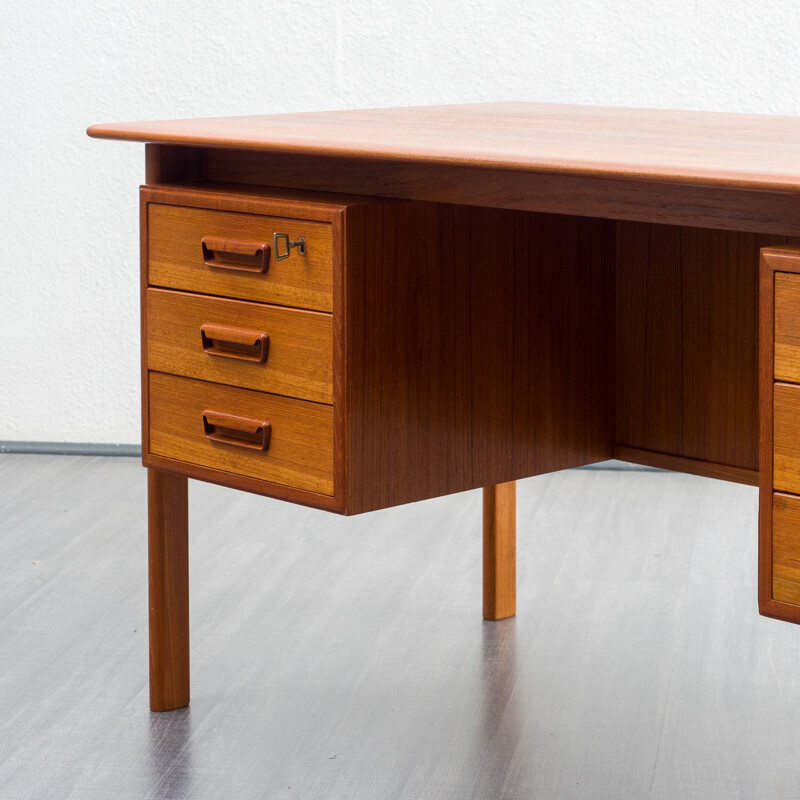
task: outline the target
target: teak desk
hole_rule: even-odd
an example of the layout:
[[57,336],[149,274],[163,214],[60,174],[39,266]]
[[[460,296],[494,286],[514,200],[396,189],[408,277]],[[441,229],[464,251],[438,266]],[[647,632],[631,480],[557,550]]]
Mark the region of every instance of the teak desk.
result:
[[149,539],[151,708],[164,711],[189,703],[188,548],[187,478],[200,479],[350,515],[477,487],[484,487],[484,616],[494,620],[515,614],[515,479],[614,458],[760,486],[759,608],[764,615],[800,622],[800,118],[512,103],[484,104],[103,125],[88,129],[91,136],[146,142],[146,184],[141,190],[143,464],[149,469]]

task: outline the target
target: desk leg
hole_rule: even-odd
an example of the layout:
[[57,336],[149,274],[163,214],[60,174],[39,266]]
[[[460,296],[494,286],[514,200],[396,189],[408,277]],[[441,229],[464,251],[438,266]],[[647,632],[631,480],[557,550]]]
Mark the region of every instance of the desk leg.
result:
[[498,620],[513,616],[516,612],[516,484],[514,481],[485,487],[483,491],[483,615],[486,620]]
[[189,594],[188,571],[188,483],[187,478],[148,468],[149,576],[150,695],[150,706],[152,711],[166,711],[189,705]]

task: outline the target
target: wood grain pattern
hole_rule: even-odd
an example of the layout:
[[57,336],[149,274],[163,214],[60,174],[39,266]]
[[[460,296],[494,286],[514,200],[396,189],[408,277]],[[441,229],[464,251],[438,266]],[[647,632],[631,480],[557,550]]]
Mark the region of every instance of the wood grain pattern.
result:
[[773,485],[776,490],[800,494],[800,386],[790,384],[776,383],[773,392],[773,424],[774,428],[773,439]]
[[469,105],[102,125],[91,126],[90,136],[175,143],[147,146],[176,151],[169,161],[171,169],[153,171],[159,182],[204,178],[269,185],[628,220],[795,235],[800,214],[800,162],[795,145],[800,119],[787,117],[520,103],[487,103]]
[[774,352],[774,374],[776,380],[800,383],[800,275],[781,272],[775,272],[775,282]]
[[800,188],[800,154],[796,145],[800,132],[800,119],[792,117],[510,102],[457,105],[95,125],[88,129],[89,136],[140,141],[384,160],[524,169],[541,173],[582,174],[612,178],[622,175],[639,180],[796,191]]
[[[156,289],[147,289],[148,369],[325,403],[332,404],[332,317],[327,314]],[[260,331],[269,335],[267,361],[260,363],[211,355],[203,350],[201,326],[210,324]]]
[[772,584],[772,593],[775,600],[800,605],[800,497],[778,493],[775,493],[773,501],[773,520],[772,563],[773,567]]
[[[149,281],[151,285],[326,311],[332,311],[332,262],[330,225],[302,220],[261,216],[153,203],[148,203],[149,255]],[[274,232],[287,232],[292,239],[306,238],[307,254],[303,257],[294,251],[289,258],[277,262],[273,253],[267,274],[251,274],[211,268],[204,263],[201,240],[208,236],[271,244]]]
[[[344,438],[344,315],[343,284],[344,262],[344,215],[348,208],[380,202],[370,198],[248,186],[181,187],[159,185],[140,187],[142,327],[142,418],[143,462],[145,466],[177,472],[186,476],[325,509],[342,512],[346,505],[344,496],[346,461],[346,444]],[[182,460],[152,453],[149,447],[149,391],[146,347],[147,333],[146,295],[148,284],[148,208],[151,203],[255,215],[329,223],[331,238],[332,305],[335,312],[332,317],[333,363],[342,367],[333,371],[333,450],[334,496],[301,489],[205,466],[197,466]],[[281,264],[289,264],[293,259],[289,259]]]
[[[786,279],[799,277],[800,269],[800,246],[784,246],[763,249],[761,253],[760,272],[760,363],[759,386],[761,415],[760,440],[759,529],[759,606],[761,614],[783,620],[800,623],[800,593],[793,577],[793,561],[800,535],[794,512],[800,499],[774,492],[784,486],[798,486],[797,431],[799,424],[797,397],[800,387],[784,383],[775,383],[775,343],[778,336],[784,341],[790,335],[789,324],[793,310],[787,304],[788,296],[784,290],[793,291],[794,283],[787,283]],[[782,320],[779,325],[777,311],[780,304]],[[779,283],[782,287],[780,301],[777,290]]]
[[150,684],[150,706],[152,711],[166,711],[188,705],[190,697],[189,656],[188,489],[186,478],[157,470],[148,469],[148,530],[149,598]]
[[145,145],[145,175],[147,183],[155,184],[186,180],[200,176],[201,152],[199,148],[149,143]]
[[616,363],[616,443],[619,447],[664,454],[716,465],[715,469],[733,468],[732,474],[753,474],[758,468],[758,271],[759,247],[793,241],[784,237],[669,226],[619,223],[617,229]]
[[209,148],[200,150],[200,176],[209,181],[259,184],[331,192],[337,192],[603,218],[777,234],[797,234],[800,211],[800,193],[772,192],[749,188],[736,188],[631,179],[622,172],[614,178],[578,173],[539,172],[481,167],[465,163],[440,164],[427,162],[393,161]]
[[613,263],[613,225],[604,221],[468,207],[410,203],[348,209],[346,220],[346,383],[347,513],[356,513],[607,459],[610,455],[610,303]]
[[516,612],[516,482],[510,482],[483,488],[483,615],[486,620],[497,620],[514,616]]
[[[150,373],[150,453],[228,472],[243,475],[322,494],[333,495],[333,412],[330,406],[158,373]],[[210,441],[204,433],[203,414],[207,410],[266,420],[272,424],[271,444],[266,452],[257,452]]]
[[[761,251],[759,297],[760,309],[759,332],[759,396],[760,416],[759,439],[759,517],[758,562],[758,593],[759,611],[763,615],[800,624],[800,605],[774,598],[775,584],[773,570],[774,422],[774,300],[775,270],[800,271],[800,252],[795,248],[766,248]],[[790,596],[779,587],[779,596],[786,597]]]
[[[143,197],[140,189],[139,218],[139,306],[140,328],[140,387],[142,455],[143,465],[147,467],[147,455],[149,451],[149,374],[147,364],[147,346],[148,342],[147,315],[148,265],[149,258],[147,212],[148,206]],[[146,174],[150,176],[157,172],[159,161],[152,155],[146,161]],[[150,147],[155,148],[160,146],[153,145]]]

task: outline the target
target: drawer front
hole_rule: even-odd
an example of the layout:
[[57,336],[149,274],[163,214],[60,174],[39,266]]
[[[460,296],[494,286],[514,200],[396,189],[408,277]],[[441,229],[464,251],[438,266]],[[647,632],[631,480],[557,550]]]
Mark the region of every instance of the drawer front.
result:
[[779,383],[774,385],[773,436],[773,454],[774,462],[773,485],[776,490],[800,494],[800,386]]
[[[333,492],[333,410],[331,406],[153,372],[149,376],[149,445],[151,454],[331,496]],[[265,427],[269,433],[265,440]]]
[[772,589],[774,599],[800,605],[800,497],[776,493],[773,498],[773,525],[772,554],[773,558]]
[[152,370],[325,403],[332,403],[332,318],[328,314],[157,289],[147,289],[147,366]]
[[774,354],[774,373],[777,380],[800,383],[800,275],[791,273],[775,272]]
[[[147,214],[148,236],[148,281],[151,285],[328,312],[332,311],[332,228],[331,224],[222,211],[149,203]],[[301,255],[298,247],[291,248],[289,257],[278,260],[273,249],[274,233],[286,233],[291,241],[305,240],[305,255]],[[265,263],[261,261],[260,248],[270,248],[269,256]]]

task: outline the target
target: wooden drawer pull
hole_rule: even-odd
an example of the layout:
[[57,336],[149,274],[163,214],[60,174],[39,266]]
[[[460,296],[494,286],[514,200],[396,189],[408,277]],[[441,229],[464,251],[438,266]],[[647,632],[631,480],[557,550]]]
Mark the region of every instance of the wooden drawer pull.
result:
[[270,246],[265,243],[251,243],[215,237],[204,237],[201,241],[203,260],[206,265],[213,268],[264,274],[268,271],[270,255]]
[[205,435],[208,439],[216,442],[261,451],[265,451],[269,448],[271,436],[271,426],[270,422],[213,411],[206,409],[203,413],[203,424]]
[[267,333],[251,330],[208,324],[202,324],[201,329],[201,339],[203,350],[210,355],[262,363],[266,362],[269,351],[270,338]]

